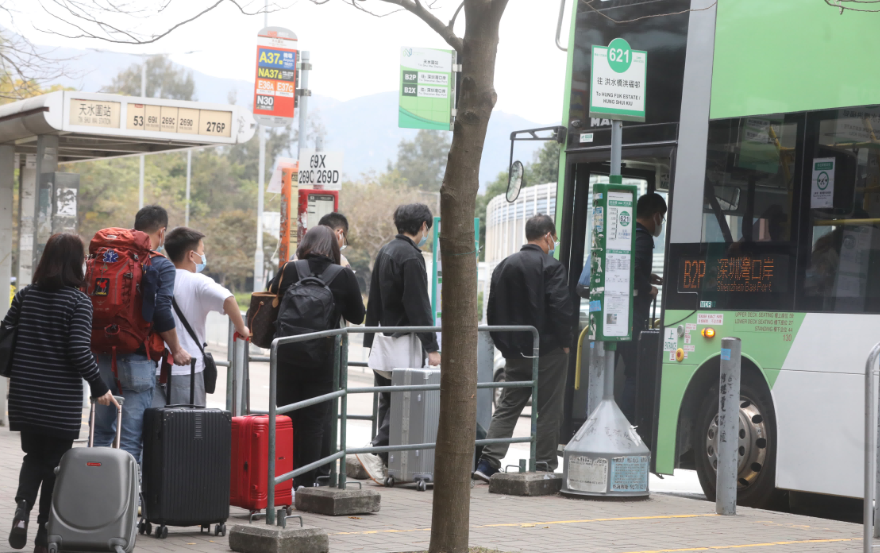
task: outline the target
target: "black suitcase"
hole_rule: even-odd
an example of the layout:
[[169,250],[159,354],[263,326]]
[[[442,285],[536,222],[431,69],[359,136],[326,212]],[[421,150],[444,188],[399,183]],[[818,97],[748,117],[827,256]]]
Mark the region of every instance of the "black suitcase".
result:
[[193,406],[194,360],[191,369],[191,390],[190,405],[167,405],[163,408],[149,408],[144,413],[143,483],[144,511],[141,533],[149,533],[152,524],[157,524],[156,537],[163,538],[167,537],[167,526],[200,526],[202,532],[215,523],[214,534],[226,536],[225,522],[229,516],[231,460],[231,415],[227,411]]

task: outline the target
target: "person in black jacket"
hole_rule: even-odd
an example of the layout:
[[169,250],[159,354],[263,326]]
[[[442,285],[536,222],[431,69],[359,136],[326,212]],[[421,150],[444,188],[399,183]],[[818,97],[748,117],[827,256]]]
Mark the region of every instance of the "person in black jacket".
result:
[[[495,269],[492,275],[487,314],[489,325],[532,325],[539,331],[539,364],[537,409],[539,414],[537,432],[537,462],[546,464],[550,473],[556,469],[560,422],[563,410],[564,387],[569,348],[572,341],[573,303],[569,290],[564,266],[552,256],[557,243],[556,230],[552,218],[539,213],[526,222],[525,231],[528,242],[520,251],[504,259]],[[507,381],[532,380],[533,336],[527,332],[491,332],[492,339],[506,360],[505,375]],[[507,388],[503,393],[500,404],[495,411],[488,432],[488,439],[511,438],[517,421],[531,394],[531,388]],[[474,476],[487,482],[498,471],[508,449],[508,444],[492,444],[484,448]]]
[[[433,222],[433,215],[425,204],[408,204],[399,206],[394,213],[394,222],[399,234],[379,251],[373,268],[366,320],[366,326],[433,326],[433,318],[428,294],[426,265],[420,249],[425,243]],[[365,334],[363,346],[371,348],[369,366],[374,370],[376,386],[391,386],[391,370],[395,368],[422,368],[426,351],[429,365],[438,367],[441,361],[436,334],[429,332],[415,335],[398,333]],[[377,434],[370,444],[375,447],[387,446],[389,442],[390,420],[390,393],[381,393],[378,416],[379,424]],[[373,481],[381,484],[384,480],[387,455],[358,454],[357,458]]]
[[654,241],[662,232],[667,211],[667,204],[660,194],[650,193],[640,197],[637,204],[636,244],[634,262],[632,341],[618,343],[618,352],[624,363],[625,381],[619,407],[629,420],[634,424],[636,381],[637,347],[640,332],[646,329],[652,303],[657,296],[658,291],[657,286],[662,284],[662,279],[657,275],[652,273]]
[[[333,358],[330,354],[325,361],[317,366],[303,363],[296,354],[290,354],[288,346],[280,346],[278,360],[276,405],[279,407],[333,392]],[[331,265],[339,266],[340,252],[335,234],[329,227],[317,226],[308,230],[297,251],[298,261],[286,263],[269,285],[269,291],[276,293],[281,297],[300,280],[301,263],[307,263],[312,276],[322,276]],[[294,431],[294,467],[304,466],[320,459],[323,435],[330,414],[331,402],[324,402],[290,413]],[[357,281],[351,269],[340,267],[339,273],[328,285],[333,296],[336,312],[333,320],[338,320],[340,316],[350,323],[359,324],[363,322],[365,309]],[[315,486],[317,471],[313,470],[294,479],[293,488]],[[279,320],[285,315],[279,312]]]
[[18,292],[2,324],[4,328],[17,327],[9,395],[10,430],[20,432],[21,446],[24,453],[15,500],[17,506],[9,538],[10,547],[21,550],[26,544],[30,510],[34,508],[41,487],[35,552],[48,552],[46,527],[56,478],[54,470],[80,433],[82,414],[83,378],[88,382],[92,394],[100,405],[119,407],[102,378],[90,346],[93,308],[89,297],[78,289],[83,283],[84,246],[78,235],[64,233],[50,236],[33,277],[34,284]]

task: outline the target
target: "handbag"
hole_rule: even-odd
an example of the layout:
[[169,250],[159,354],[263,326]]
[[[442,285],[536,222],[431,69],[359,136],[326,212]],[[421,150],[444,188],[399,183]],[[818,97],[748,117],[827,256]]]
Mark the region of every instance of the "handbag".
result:
[[280,293],[287,262],[282,267],[276,294],[270,291],[256,292],[252,294],[249,308],[246,314],[247,325],[252,334],[251,342],[261,348],[269,349],[276,335],[276,322],[280,307]]
[[216,388],[217,374],[217,366],[211,353],[205,351],[204,347],[206,344],[202,345],[192,328],[177,304],[176,300],[172,297],[172,304],[176,314],[188,333],[199,348],[204,360],[204,370],[203,375],[205,390],[207,394],[213,394]]
[[17,335],[17,329],[23,303],[29,286],[27,286],[18,293],[19,299],[19,304],[18,315],[13,325],[7,326],[4,321],[0,325],[0,376],[10,378],[12,373],[13,357]]

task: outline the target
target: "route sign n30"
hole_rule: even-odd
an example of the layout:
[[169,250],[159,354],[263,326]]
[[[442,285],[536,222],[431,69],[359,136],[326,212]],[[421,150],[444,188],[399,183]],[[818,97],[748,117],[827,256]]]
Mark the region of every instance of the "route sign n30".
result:
[[259,124],[269,126],[284,126],[294,117],[296,86],[296,65],[298,60],[297,37],[292,31],[279,27],[266,27],[258,33],[253,114]]

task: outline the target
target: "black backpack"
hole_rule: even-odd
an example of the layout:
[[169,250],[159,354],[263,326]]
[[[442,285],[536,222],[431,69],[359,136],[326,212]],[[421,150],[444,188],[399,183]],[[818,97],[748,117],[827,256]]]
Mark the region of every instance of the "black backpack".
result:
[[[340,265],[330,264],[320,276],[312,275],[307,260],[299,260],[294,263],[300,279],[286,291],[281,302],[276,324],[276,337],[286,337],[333,329],[338,327],[339,317],[336,310],[335,301],[329,285],[344,270]],[[333,342],[333,338],[321,338],[282,346],[284,356],[292,355],[295,364],[307,367],[321,366],[329,360]]]

